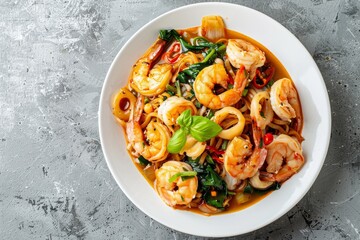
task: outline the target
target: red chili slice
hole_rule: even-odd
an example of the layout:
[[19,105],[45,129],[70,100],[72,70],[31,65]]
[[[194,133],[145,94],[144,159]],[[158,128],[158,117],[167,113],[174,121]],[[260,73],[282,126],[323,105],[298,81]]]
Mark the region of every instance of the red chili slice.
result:
[[219,150],[212,146],[207,145],[206,148],[208,150],[218,155],[224,154],[226,152],[223,150]]
[[172,64],[176,62],[178,60],[181,53],[181,47],[179,42],[177,41],[175,41],[170,47],[168,51],[163,55],[163,60],[164,60],[169,63]]
[[212,159],[221,164],[225,163],[224,162],[223,159],[218,156],[214,154],[211,155]]
[[269,133],[266,133],[263,138],[264,142],[265,145],[269,145],[273,140],[274,139],[273,134]]
[[260,89],[266,86],[267,83],[272,79],[275,72],[275,68],[269,63],[265,63],[264,66],[260,67],[256,69],[256,73],[252,81],[253,85],[257,88]]

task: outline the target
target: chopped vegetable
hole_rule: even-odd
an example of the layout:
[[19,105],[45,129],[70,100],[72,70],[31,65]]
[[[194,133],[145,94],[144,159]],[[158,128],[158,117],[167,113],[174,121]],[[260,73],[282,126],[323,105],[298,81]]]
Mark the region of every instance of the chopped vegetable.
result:
[[275,81],[272,79],[271,79],[266,86],[268,88],[269,88],[273,85]]
[[[207,204],[220,209],[224,209],[224,202],[228,195],[228,193],[225,181],[214,171],[210,165],[205,166],[198,163],[198,161],[187,161],[187,163],[191,165],[194,171],[198,173],[197,175],[199,180],[199,186],[198,190],[203,194],[203,198]],[[216,191],[216,196],[212,196],[214,195],[213,191]]]
[[266,133],[264,136],[264,143],[265,145],[269,145],[273,140],[274,139],[273,134],[269,133]]
[[209,109],[208,113],[206,117],[209,119],[211,119],[214,115],[214,111],[210,109]]
[[224,160],[218,156],[213,154],[212,157],[215,161],[221,164],[223,164]]
[[222,143],[221,148],[222,150],[226,150],[228,144],[228,140],[224,140]]
[[168,84],[166,87],[166,90],[172,92],[173,94],[174,95],[177,91],[176,87],[172,86]]
[[205,159],[208,163],[214,165],[215,164],[211,156],[209,155],[207,155]]
[[245,88],[242,93],[242,96],[245,97],[246,97],[246,96],[248,92],[248,90],[249,89]]
[[235,200],[237,204],[242,204],[247,202],[251,200],[251,194],[247,193],[244,193],[240,192],[235,195]]
[[263,148],[263,144],[264,146],[263,142],[263,138],[260,138],[259,148]]
[[163,56],[163,60],[167,62],[167,63],[174,64],[178,60],[181,53],[181,49],[180,44],[178,41],[175,41],[169,48],[169,49]]
[[177,80],[178,81],[175,81],[176,90],[178,90],[176,92],[179,97],[183,96],[182,95],[180,84],[181,83]]
[[200,109],[202,107],[201,103],[197,100],[196,99],[195,104],[196,108]]
[[209,15],[202,18],[202,21],[201,26],[199,30],[200,31],[202,36],[204,36],[212,41],[216,41],[220,39],[225,37],[225,25],[222,18],[218,16]]
[[144,166],[146,166],[152,163],[146,159],[142,156],[140,155],[138,158],[140,164]]
[[169,183],[171,183],[175,181],[178,177],[193,177],[197,175],[197,172],[193,171],[185,171],[183,172],[179,172],[175,174],[171,177],[169,179]]
[[264,66],[260,67],[256,69],[256,73],[254,77],[252,82],[254,86],[255,87],[259,89],[260,89],[266,86],[272,78],[273,77],[275,72],[275,68],[269,63],[265,63]]
[[212,152],[213,152],[218,155],[226,153],[224,152],[226,151],[216,149],[215,147],[211,146],[207,145],[209,146],[206,146],[206,149]]

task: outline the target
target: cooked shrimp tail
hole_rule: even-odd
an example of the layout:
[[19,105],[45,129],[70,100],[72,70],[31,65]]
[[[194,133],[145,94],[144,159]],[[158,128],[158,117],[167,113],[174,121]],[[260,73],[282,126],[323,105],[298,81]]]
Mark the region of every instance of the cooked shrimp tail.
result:
[[158,58],[163,52],[166,41],[158,38],[155,42],[138,61],[134,64],[130,80],[130,86],[139,93],[146,96],[152,96],[160,94],[164,91],[172,76],[172,66],[169,64],[158,64],[154,66]]

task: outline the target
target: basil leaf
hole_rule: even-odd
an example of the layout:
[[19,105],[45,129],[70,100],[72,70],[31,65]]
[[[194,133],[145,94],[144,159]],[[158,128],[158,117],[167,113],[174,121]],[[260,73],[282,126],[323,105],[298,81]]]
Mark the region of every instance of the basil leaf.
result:
[[192,110],[188,109],[181,113],[181,114],[177,119],[177,123],[182,127],[188,127],[192,124],[192,120],[191,111]]
[[178,177],[193,177],[197,175],[197,172],[193,171],[185,171],[183,172],[179,172],[175,174],[171,177],[169,178],[168,182],[171,183],[175,181]]
[[190,133],[197,141],[202,142],[206,141],[213,137],[217,136],[222,130],[222,128],[216,123],[210,120],[205,117],[197,116],[193,116],[192,119],[192,123],[190,127]]
[[186,142],[186,137],[187,133],[185,129],[181,128],[178,130],[177,130],[171,138],[167,146],[167,149],[169,153],[178,153],[184,146]]

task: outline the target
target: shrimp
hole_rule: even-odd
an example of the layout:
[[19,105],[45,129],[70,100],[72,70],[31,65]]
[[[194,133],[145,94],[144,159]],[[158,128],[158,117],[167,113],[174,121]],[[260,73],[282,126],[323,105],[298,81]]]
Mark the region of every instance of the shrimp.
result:
[[146,137],[145,140],[144,132],[140,125],[139,120],[141,115],[143,103],[144,99],[143,96],[139,96],[136,106],[136,109],[133,108],[129,121],[126,124],[126,132],[129,142],[134,149],[138,155],[141,155],[148,160],[154,162],[165,160],[168,155],[167,146],[170,139],[170,133],[167,127],[161,123],[153,120],[147,125],[145,133]]
[[130,86],[139,93],[146,96],[152,96],[160,94],[164,91],[172,76],[172,66],[166,63],[162,64],[157,64],[152,68],[153,65],[162,52],[166,43],[167,42],[161,39],[157,39],[157,40],[147,51],[135,64],[133,67],[131,76],[130,81]]
[[258,127],[262,130],[264,130],[267,125],[272,121],[274,114],[271,106],[269,93],[266,91],[261,91],[263,92],[258,92],[253,98],[251,102],[250,111],[250,115],[253,121],[256,125]]
[[252,151],[252,145],[249,141],[244,139],[240,137],[235,137],[229,144],[225,152],[224,159],[224,165],[225,169],[231,176],[236,178],[242,180],[249,178],[255,175],[260,167],[262,166],[265,160],[267,152],[266,149],[256,147],[254,151]]
[[214,94],[213,91],[216,84],[218,84],[227,89],[229,78],[224,68],[223,64],[214,64],[207,67],[200,71],[194,82],[194,90],[196,97],[200,103],[207,107],[211,109],[218,109],[235,104],[237,102],[241,99],[242,93],[247,83],[247,80],[244,67],[241,67],[237,72],[234,80],[234,84],[233,88],[226,91],[218,95]]
[[299,142],[295,139],[287,135],[281,134],[270,144],[266,146],[267,151],[268,149],[268,154],[266,158],[266,161],[268,165],[266,169],[267,173],[262,172],[261,175],[264,180],[271,181],[283,182],[299,171],[303,165],[305,161],[302,152],[301,146]]
[[270,93],[270,97],[271,105],[273,110],[282,120],[290,122],[295,118],[296,122],[295,123],[295,131],[300,132],[302,128],[302,118],[301,107],[297,91],[293,84],[291,80],[287,78],[282,79],[278,80],[272,85]]
[[154,183],[154,187],[161,198],[166,204],[173,207],[177,205],[185,205],[189,204],[196,195],[198,186],[198,180],[196,176],[189,178],[184,179],[179,176],[174,182],[169,182],[169,179],[178,173],[186,171],[193,171],[190,165],[186,163],[171,160],[166,162],[158,169],[155,172],[156,179]]
[[185,99],[174,96],[168,98],[159,106],[158,111],[159,116],[164,123],[169,126],[177,124],[176,123],[176,121],[180,114],[184,111],[188,109],[190,109],[193,116],[197,111],[197,110],[195,106],[192,102]]
[[244,40],[240,39],[229,39],[228,44],[226,50],[227,55],[230,62],[235,68],[240,68],[241,65],[244,65],[246,70],[250,72],[250,80],[254,77],[256,72],[256,68],[263,66],[266,60],[264,52],[250,43]]
[[250,110],[250,115],[252,120],[252,124],[253,136],[256,147],[258,147],[261,145],[260,140],[263,136],[265,133],[265,127],[272,121],[274,114],[272,109],[271,106],[269,98],[270,98],[269,94],[267,91],[263,91],[255,94],[251,101]]

